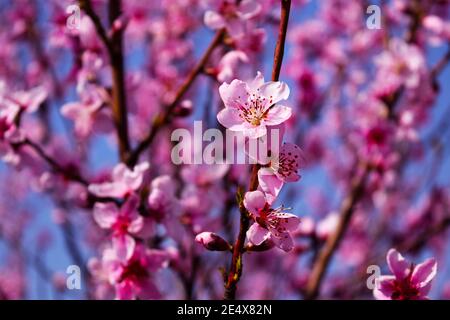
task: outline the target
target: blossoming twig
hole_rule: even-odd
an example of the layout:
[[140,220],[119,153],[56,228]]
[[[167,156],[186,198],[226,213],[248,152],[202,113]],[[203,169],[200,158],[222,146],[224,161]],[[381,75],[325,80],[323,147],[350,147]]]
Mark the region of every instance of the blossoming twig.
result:
[[[250,226],[249,214],[243,203],[243,199],[239,197],[240,221],[240,227],[238,236],[233,248],[233,252],[230,270],[226,278],[225,287],[224,299],[229,300],[235,299],[235,296],[238,282],[242,272],[242,258],[247,231]],[[272,74],[272,81],[278,81],[282,63],[289,16],[291,1],[289,0],[281,0],[281,17],[278,38],[275,50]],[[253,164],[249,186],[249,191],[255,191],[258,187],[258,172],[261,167],[257,164]]]

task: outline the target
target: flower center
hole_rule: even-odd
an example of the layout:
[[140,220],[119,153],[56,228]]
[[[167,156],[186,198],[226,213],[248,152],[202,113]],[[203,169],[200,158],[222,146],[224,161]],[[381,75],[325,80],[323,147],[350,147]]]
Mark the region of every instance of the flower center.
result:
[[[266,109],[266,102],[267,98],[260,96],[256,94],[252,94],[250,98],[244,104],[239,106],[239,112],[240,110],[239,116],[248,123],[254,126],[259,126],[263,119],[267,118],[267,116],[269,109]],[[269,103],[272,101],[270,99]]]

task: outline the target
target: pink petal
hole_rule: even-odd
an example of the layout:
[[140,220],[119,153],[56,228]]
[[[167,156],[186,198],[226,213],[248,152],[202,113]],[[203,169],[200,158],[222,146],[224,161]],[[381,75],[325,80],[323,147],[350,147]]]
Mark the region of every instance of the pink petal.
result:
[[111,228],[114,223],[116,222],[118,215],[119,212],[117,206],[113,203],[96,203],[93,210],[93,215],[94,219],[101,228],[107,229]]
[[259,71],[257,71],[257,75],[256,76],[253,80],[248,83],[248,87],[251,92],[256,92],[260,87],[264,85],[264,78],[263,74]]
[[282,233],[278,233],[274,234],[272,231],[272,235],[271,239],[274,241],[275,245],[281,249],[286,252],[289,252],[293,247],[294,246],[292,238],[289,233],[286,232]]
[[132,282],[128,280],[121,282],[115,286],[116,294],[116,299],[121,300],[131,300],[136,298],[135,293],[134,286]]
[[226,107],[220,111],[217,115],[217,119],[219,122],[221,124],[226,128],[232,131],[242,131],[246,128],[243,126],[244,120],[239,116],[239,112],[237,109],[233,108]]
[[115,252],[118,260],[125,262],[131,258],[133,254],[136,244],[134,239],[130,236],[126,234],[121,236],[113,237],[112,240],[112,245]]
[[290,118],[292,114],[292,110],[291,108],[279,105],[275,105],[274,107],[270,108],[267,117],[264,121],[266,125],[274,126],[272,125],[278,125],[284,122]]
[[206,26],[214,30],[216,30],[224,27],[225,26],[225,22],[222,16],[215,12],[208,10],[210,11],[206,11],[204,17],[204,22]]
[[253,0],[243,0],[239,5],[238,9],[238,13],[241,17],[241,18],[246,20],[251,18],[257,15],[261,10],[261,5],[255,1]]
[[128,189],[123,184],[113,183],[103,183],[101,184],[90,184],[88,187],[88,191],[97,196],[102,197],[117,197],[119,198],[125,195],[128,191]]
[[374,289],[373,290],[373,294],[376,300],[391,300],[391,298],[393,291],[393,283],[395,279],[395,276],[381,276],[376,279],[376,284]]
[[262,190],[266,193],[266,197],[268,198],[270,204],[275,200],[279,193],[284,183],[275,175],[271,169],[267,168],[261,168],[258,172],[258,178],[259,184]]
[[263,193],[262,192],[257,190],[258,191],[254,191],[246,192],[243,202],[246,209],[252,214],[256,216],[259,216],[259,211],[264,208],[264,207],[266,203],[266,199]]
[[400,280],[404,279],[409,273],[410,267],[410,265],[398,251],[394,249],[390,249],[387,254],[387,261],[389,268],[396,278]]
[[284,228],[288,231],[292,231],[290,232],[296,231],[300,223],[300,218],[293,214],[285,213],[277,213],[279,214],[274,214],[279,220],[280,225],[279,226]]
[[411,279],[412,284],[417,285],[421,288],[427,287],[427,286],[432,280],[436,275],[437,271],[437,263],[435,259],[431,258],[426,260],[423,263],[419,264],[414,268]]
[[242,20],[234,18],[231,19],[226,22],[226,27],[230,36],[233,38],[237,38],[242,36],[243,34],[244,36],[244,23]]
[[263,228],[257,223],[253,223],[252,225],[247,232],[247,237],[250,242],[255,245],[259,245],[269,238],[271,236],[270,235],[269,231]]
[[247,100],[248,95],[246,83],[240,80],[235,79],[229,84],[224,82],[219,88],[219,93],[224,103],[225,107],[234,108],[238,108],[244,105]]
[[260,94],[267,98],[271,104],[272,105],[282,100],[286,100],[289,96],[290,92],[289,88],[286,83],[282,82],[266,82],[260,89]]

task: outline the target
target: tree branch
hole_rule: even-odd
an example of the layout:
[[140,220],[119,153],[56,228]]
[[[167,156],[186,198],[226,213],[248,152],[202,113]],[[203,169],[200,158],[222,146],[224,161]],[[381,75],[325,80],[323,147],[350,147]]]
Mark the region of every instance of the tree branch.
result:
[[[232,259],[229,273],[226,280],[224,298],[226,300],[234,300],[235,298],[238,283],[242,272],[243,266],[242,255],[243,257],[246,234],[250,226],[249,214],[245,207],[244,207],[242,199],[239,199],[240,219],[240,225],[238,237],[233,247]],[[274,55],[274,60],[272,74],[272,81],[278,81],[283,59],[285,42],[289,17],[291,1],[289,0],[281,0],[281,17],[277,42]],[[249,187],[249,191],[255,191],[258,187],[258,176],[257,176],[260,166],[257,164],[253,164]]]
[[202,71],[209,59],[213,51],[222,41],[225,34],[225,30],[221,29],[216,34],[208,47],[196,65],[191,71],[181,86],[176,93],[173,101],[159,114],[155,118],[148,134],[138,145],[135,150],[131,153],[126,162],[130,167],[136,164],[142,152],[151,144],[159,130],[160,129],[169,123],[173,115],[173,111],[180,102],[185,93],[186,93],[194,82],[196,78]]

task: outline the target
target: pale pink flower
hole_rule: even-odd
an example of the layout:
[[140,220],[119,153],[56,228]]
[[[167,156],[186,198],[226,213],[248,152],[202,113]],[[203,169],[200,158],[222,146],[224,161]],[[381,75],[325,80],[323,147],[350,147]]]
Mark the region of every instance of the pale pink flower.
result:
[[229,81],[236,75],[237,68],[240,63],[248,63],[248,56],[242,51],[237,50],[233,50],[225,54],[220,61],[217,68],[217,80],[221,82]]
[[304,158],[301,150],[297,145],[290,143],[285,143],[281,146],[278,156],[276,153],[272,158],[268,167],[263,167],[258,172],[258,178],[260,187],[266,194],[266,195],[272,199],[276,198],[284,183],[287,182],[294,182],[299,180],[300,176],[297,172],[304,162]]
[[259,71],[254,80],[247,82],[235,79],[229,84],[224,82],[219,89],[220,95],[226,107],[218,113],[217,118],[220,123],[231,131],[242,131],[244,135],[250,138],[258,138],[266,135],[267,131],[266,126],[272,126],[281,124],[291,117],[291,108],[277,104],[279,101],[287,99],[290,92],[288,86],[283,82],[264,82],[264,77]]
[[141,299],[159,299],[161,295],[157,287],[153,281],[153,275],[159,270],[168,266],[169,254],[163,251],[146,248],[140,244],[135,247],[132,257],[125,262],[117,258],[115,252],[110,249],[106,249],[103,256],[103,263],[109,275],[109,282],[115,287],[116,293],[116,298],[120,300]]
[[149,207],[153,210],[159,215],[164,216],[164,215],[173,213],[177,209],[179,205],[178,201],[176,197],[176,185],[174,181],[171,177],[167,175],[163,175],[158,177],[153,180],[151,184],[150,193],[148,197],[148,201]]
[[142,216],[138,213],[137,208],[139,204],[139,198],[133,194],[127,200],[119,209],[115,203],[97,203],[95,204],[93,213],[94,219],[102,229],[112,229],[112,243],[118,259],[123,260],[129,259],[133,253],[136,244],[134,238],[130,235],[137,234],[143,228],[144,220]]
[[100,109],[108,100],[108,95],[102,88],[87,87],[84,92],[86,93],[81,96],[81,101],[67,103],[61,107],[61,115],[74,121],[75,133],[82,138],[88,136],[92,129],[96,115]]
[[244,31],[244,25],[245,21],[254,17],[261,11],[261,5],[256,2],[258,1],[250,0],[243,0],[238,4],[233,0],[223,0],[217,11],[207,10],[204,17],[204,23],[210,28],[214,30],[226,28],[231,37],[238,37],[242,35]]
[[143,181],[144,173],[148,170],[149,166],[149,162],[144,162],[137,165],[131,171],[124,163],[120,163],[113,169],[112,176],[112,182],[108,182],[97,184],[89,184],[88,190],[93,194],[97,196],[104,197],[112,197],[121,198],[126,196],[130,194],[139,189]]
[[394,249],[390,249],[387,254],[387,261],[389,268],[393,275],[379,277],[373,292],[375,298],[379,300],[421,300],[428,299],[427,294],[429,293],[431,286],[431,282],[436,275],[437,271],[437,263],[434,258],[430,258],[417,265],[407,262],[399,252]]
[[274,209],[271,208],[269,203],[264,195],[262,191],[253,191],[245,193],[244,201],[244,205],[251,215],[255,223],[251,226],[247,232],[247,236],[250,242],[255,245],[260,245],[265,241],[270,239],[274,242],[276,246],[285,251],[290,251],[293,247],[293,242],[290,233],[296,231],[301,220],[296,216],[292,214],[284,212],[285,207],[281,207]]
[[17,91],[5,96],[4,103],[11,108],[15,108],[18,110],[23,110],[29,113],[35,112],[46,99],[48,95],[48,91],[43,86],[39,86],[26,91]]

